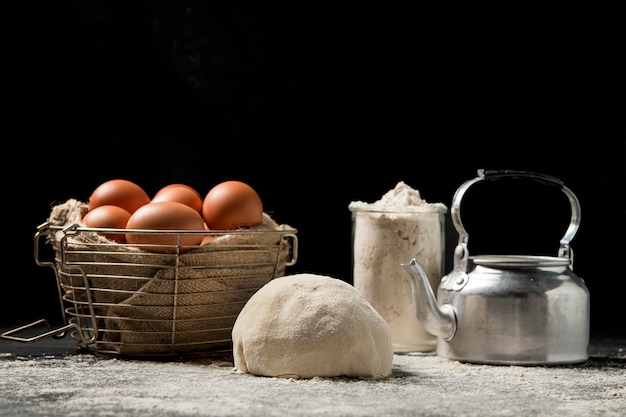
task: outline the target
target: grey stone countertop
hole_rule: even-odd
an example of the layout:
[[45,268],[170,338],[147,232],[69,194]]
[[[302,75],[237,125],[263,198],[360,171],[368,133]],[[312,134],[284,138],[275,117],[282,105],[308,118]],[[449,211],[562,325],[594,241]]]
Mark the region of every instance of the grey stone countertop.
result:
[[418,356],[394,355],[392,376],[379,379],[343,378],[316,378],[305,380],[261,377],[235,371],[230,353],[209,357],[166,360],[128,359],[79,349],[72,338],[44,339],[32,344],[0,339],[0,416],[180,416],[505,416],[626,416],[626,338],[592,339],[589,348],[590,360],[575,365],[521,366],[483,365],[463,363],[432,355]]

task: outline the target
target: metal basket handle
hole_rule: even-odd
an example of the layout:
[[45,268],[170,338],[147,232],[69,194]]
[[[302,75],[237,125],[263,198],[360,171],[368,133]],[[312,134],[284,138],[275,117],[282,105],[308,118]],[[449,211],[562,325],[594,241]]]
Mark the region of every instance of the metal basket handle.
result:
[[[65,312],[62,292],[57,267],[54,262],[46,261],[41,260],[40,252],[41,242],[41,238],[50,236],[55,232],[49,228],[49,221],[39,226],[34,238],[34,257],[35,261],[38,266],[46,266],[52,268],[55,274],[62,318],[64,324],[60,327],[53,329],[51,324],[48,319],[43,318],[22,326],[12,329],[0,334],[0,338],[27,343],[35,342],[48,337],[61,338],[65,337],[67,331],[73,328],[78,329],[79,336],[83,342],[87,344],[95,341],[97,336],[97,328],[90,338],[85,338],[83,333],[78,327],[76,323],[68,323]],[[48,330],[30,337],[19,336],[22,332],[39,327],[44,324],[46,325]],[[84,272],[81,268],[81,271],[86,288],[88,289],[88,281]],[[91,317],[95,327],[95,313],[92,307],[90,309]],[[62,259],[65,263],[62,249]]]
[[476,183],[482,181],[491,181],[506,178],[524,178],[537,181],[545,185],[557,187],[568,197],[571,207],[571,218],[570,223],[563,236],[560,240],[560,244],[558,252],[558,257],[569,259],[571,264],[573,261],[573,252],[570,246],[570,242],[576,234],[580,224],[580,215],[581,209],[579,201],[575,194],[560,180],[554,177],[548,175],[525,171],[505,170],[491,170],[477,169],[477,177],[463,183],[456,191],[453,198],[451,208],[451,218],[454,225],[459,234],[459,240],[454,252],[454,269],[459,270],[466,271],[469,254],[468,247],[469,235],[462,223],[460,211],[461,201],[464,195],[469,188]]

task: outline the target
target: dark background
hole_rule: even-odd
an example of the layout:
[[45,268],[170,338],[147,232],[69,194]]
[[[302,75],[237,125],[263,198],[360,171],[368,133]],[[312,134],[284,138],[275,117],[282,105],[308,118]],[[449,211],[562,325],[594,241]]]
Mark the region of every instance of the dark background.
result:
[[[93,188],[111,178],[129,178],[152,194],[166,183],[185,182],[204,194],[220,181],[237,178],[255,187],[264,202],[264,210],[277,221],[298,228],[299,260],[288,272],[314,272],[351,281],[351,219],[347,204],[356,200],[374,202],[401,180],[419,190],[425,200],[450,204],[455,190],[480,168],[534,171],[558,177],[578,196],[582,207],[581,226],[572,243],[575,256],[574,269],[591,290],[592,333],[625,333],[622,321],[625,280],[622,255],[626,210],[624,193],[626,152],[624,93],[624,24],[612,10],[567,7],[557,11],[542,9],[437,9],[397,6],[297,5],[275,1],[266,4],[144,1],[126,2],[62,1],[36,5],[23,3],[13,17],[4,59],[5,177],[5,283],[1,304],[3,328],[45,317],[54,319],[58,308],[53,273],[33,263],[33,237],[37,226],[46,220],[52,206],[73,197],[86,202]],[[554,255],[570,216],[563,194],[546,192],[540,184],[532,190],[509,193],[511,186],[466,198],[471,253],[522,253]],[[448,252],[456,243],[456,233],[447,216]]]

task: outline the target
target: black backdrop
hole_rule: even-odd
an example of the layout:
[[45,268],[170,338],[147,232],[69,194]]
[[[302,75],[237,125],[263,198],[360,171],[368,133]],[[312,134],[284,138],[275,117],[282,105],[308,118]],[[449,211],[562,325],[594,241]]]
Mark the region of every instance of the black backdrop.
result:
[[[128,178],[152,193],[165,184],[183,181],[205,194],[212,185],[227,179],[240,179],[252,185],[261,195],[265,209],[274,219],[299,229],[299,260],[288,272],[314,272],[351,281],[350,201],[375,201],[400,180],[420,190],[424,199],[450,204],[455,190],[479,168],[535,171],[559,177],[581,199],[581,227],[572,244],[575,254],[574,268],[590,288],[592,304],[592,332],[623,331],[621,304],[625,289],[621,250],[626,229],[624,191],[626,151],[624,107],[623,24],[612,11],[573,8],[558,10],[414,10],[398,6],[297,5],[272,1],[268,4],[139,1],[133,2],[87,2],[24,4],[15,17],[5,59],[5,146],[3,171],[10,208],[5,208],[5,287],[2,293],[2,325],[22,323],[45,316],[54,318],[58,304],[52,271],[34,265],[32,236],[53,205],[71,198],[86,200],[96,185],[110,178]],[[492,202],[480,201],[474,214],[485,222],[472,230],[470,247],[474,253],[523,251],[555,255],[561,231],[549,230],[568,220],[569,213],[544,211],[553,205],[542,191],[522,198],[531,209],[515,212],[517,204],[503,204],[504,193],[497,191]],[[456,234],[448,220],[448,252],[456,242]],[[538,212],[548,217],[530,222],[526,215]],[[485,217],[483,208],[495,208],[495,214]]]

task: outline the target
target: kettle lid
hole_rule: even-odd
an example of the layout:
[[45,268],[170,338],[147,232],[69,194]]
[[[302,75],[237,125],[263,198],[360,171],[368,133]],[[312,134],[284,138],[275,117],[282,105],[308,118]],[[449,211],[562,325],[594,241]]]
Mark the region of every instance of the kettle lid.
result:
[[571,264],[571,259],[566,257],[543,256],[531,255],[479,255],[477,256],[470,256],[469,258],[473,264],[482,266],[504,268],[511,268],[528,267],[532,268],[541,267],[551,267],[566,266]]

